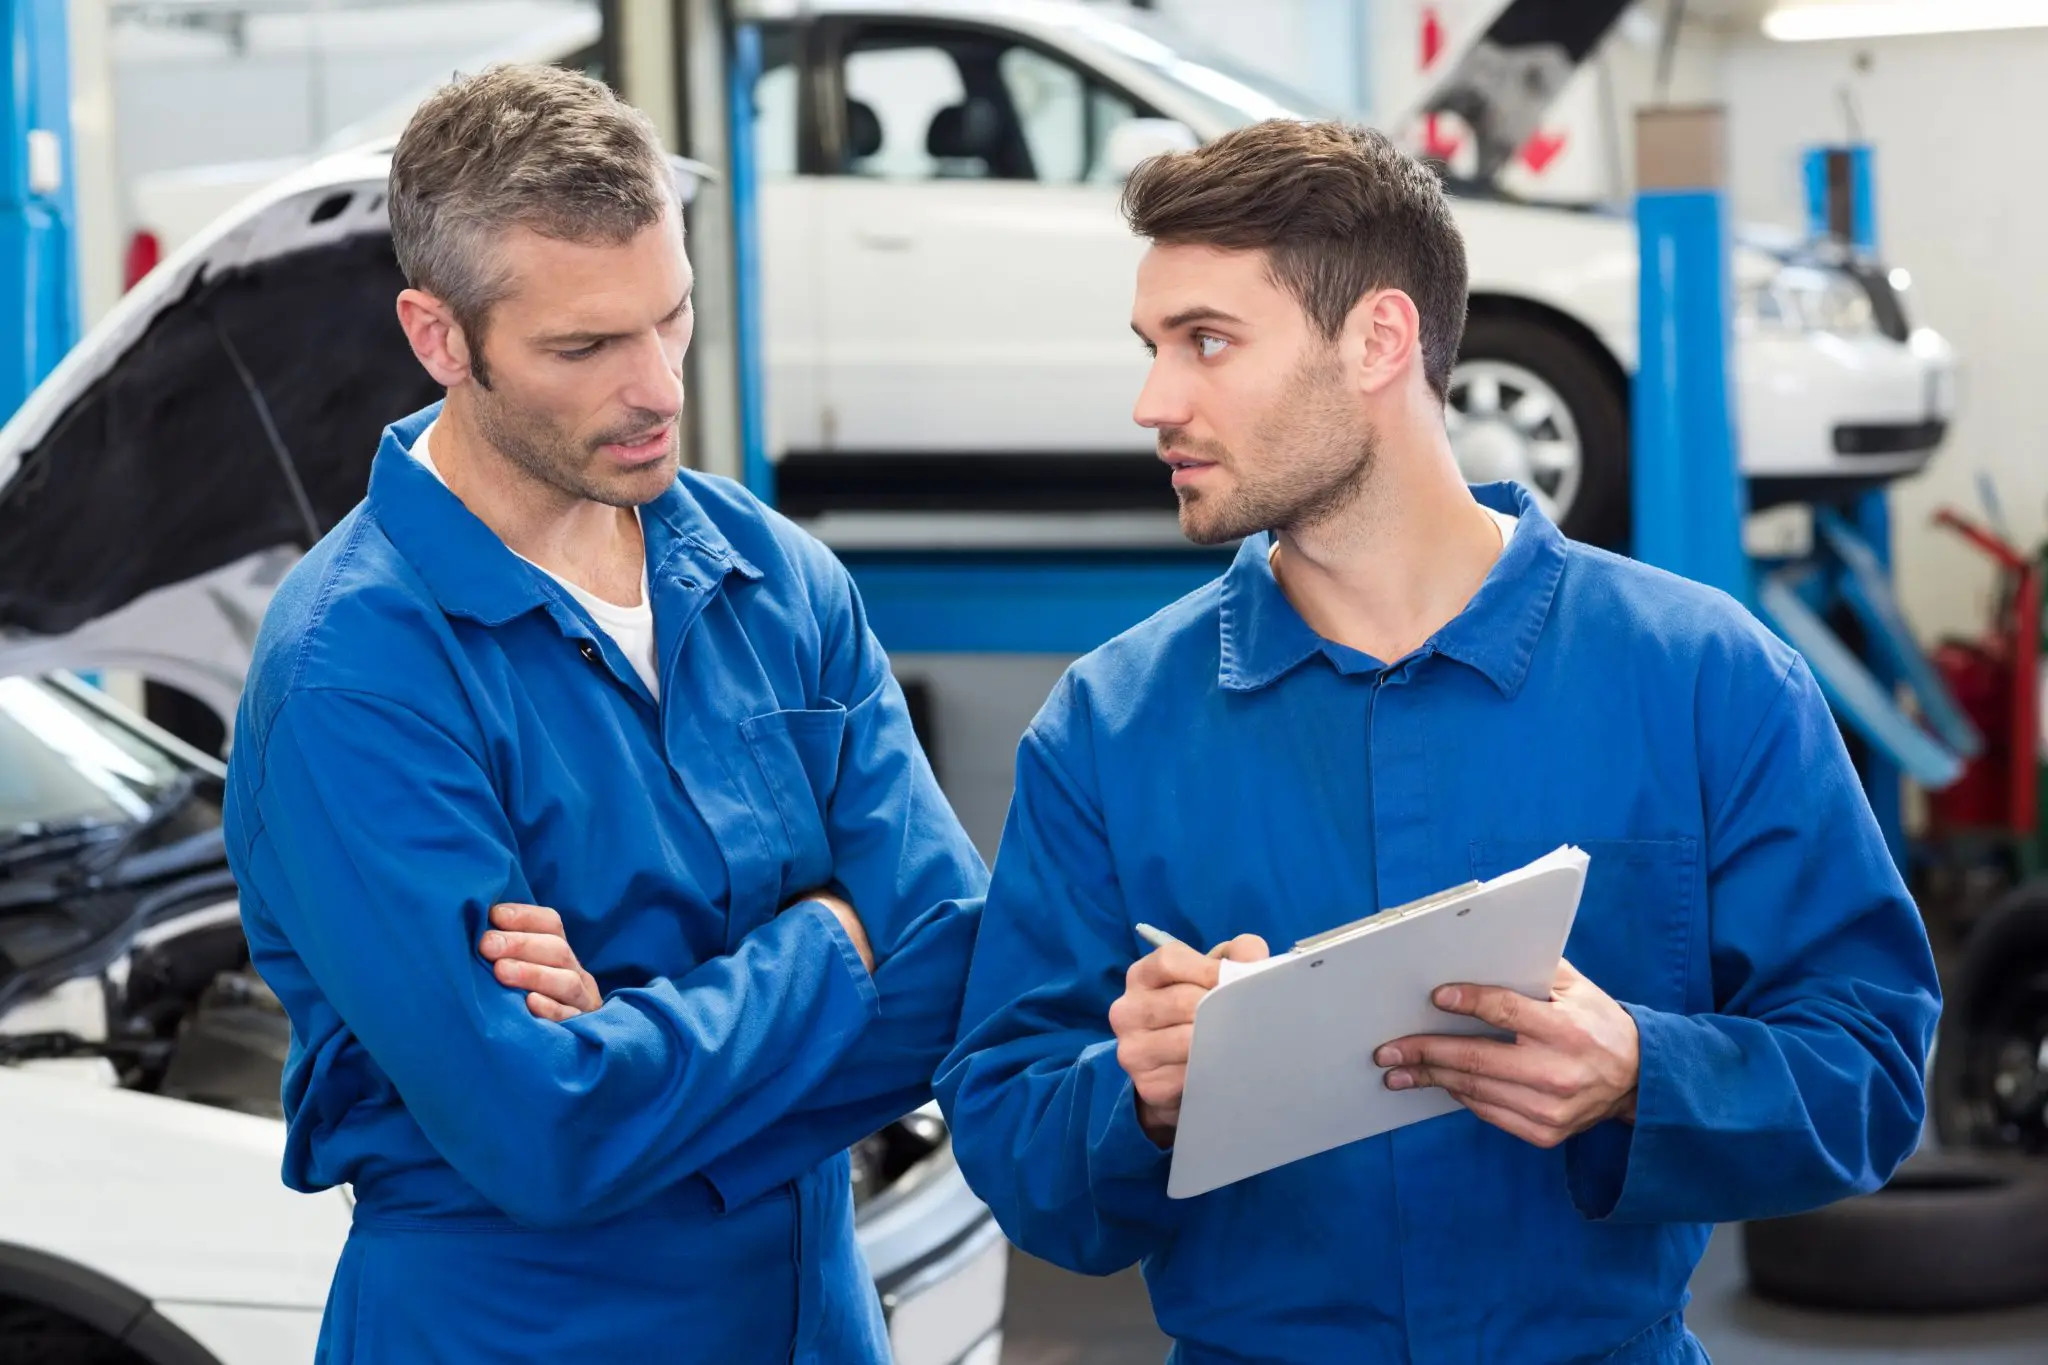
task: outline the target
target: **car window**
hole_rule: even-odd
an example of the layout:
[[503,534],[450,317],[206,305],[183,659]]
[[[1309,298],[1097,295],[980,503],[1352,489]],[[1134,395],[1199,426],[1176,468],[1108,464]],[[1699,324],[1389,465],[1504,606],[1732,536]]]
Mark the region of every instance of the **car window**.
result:
[[1085,179],[1093,183],[1115,183],[1118,178],[1116,171],[1109,163],[1106,154],[1109,135],[1119,125],[1139,116],[1140,111],[1127,99],[1101,86],[1090,86],[1090,121],[1088,127],[1089,160]]
[[142,737],[57,688],[34,678],[0,678],[0,841],[23,827],[90,821],[121,822],[136,819],[148,810],[149,801],[180,775],[180,765]]
[[1002,54],[997,65],[1026,140],[1038,179],[1053,182],[1079,181],[1085,174],[1088,156],[1086,129],[1088,110],[1086,84],[1078,72],[1031,49],[1014,46]]
[[1136,113],[1131,103],[1093,80],[1070,63],[997,34],[970,29],[890,25],[862,29],[847,46],[841,71],[847,104],[842,164],[849,175],[896,180],[1021,179],[1068,184],[1110,180],[1103,153],[1112,128]]
[[997,66],[1029,152],[1037,180],[1050,183],[1108,182],[1112,177],[1103,154],[1111,128],[1135,115],[1130,102],[1087,79],[1078,69],[1030,47],[1014,46],[1002,53]]
[[846,95],[849,103],[847,163],[852,174],[890,179],[925,179],[989,174],[986,159],[979,159],[978,169],[968,158],[935,156],[930,149],[932,125],[945,110],[964,107],[966,90],[960,66],[947,50],[934,46],[895,46],[849,52],[844,65]]

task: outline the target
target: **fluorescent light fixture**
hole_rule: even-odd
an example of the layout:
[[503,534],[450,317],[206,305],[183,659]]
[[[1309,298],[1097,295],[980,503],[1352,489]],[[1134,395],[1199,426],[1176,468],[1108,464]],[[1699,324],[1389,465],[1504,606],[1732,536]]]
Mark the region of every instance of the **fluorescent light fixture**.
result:
[[1818,41],[2013,29],[2048,26],[2048,0],[1841,0],[1837,3],[1806,0],[1779,6],[1766,15],[1761,26],[1766,37],[1781,41]]

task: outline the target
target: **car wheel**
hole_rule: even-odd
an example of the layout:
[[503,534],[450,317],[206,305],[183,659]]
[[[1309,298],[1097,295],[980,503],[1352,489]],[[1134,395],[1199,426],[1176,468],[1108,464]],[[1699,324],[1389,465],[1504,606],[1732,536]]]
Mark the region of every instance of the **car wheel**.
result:
[[2048,882],[2036,881],[2017,887],[1988,912],[1968,938],[1946,999],[1931,1087],[1936,1130],[1945,1146],[2005,1149],[2048,1156]]
[[144,1365],[142,1359],[123,1345],[62,1314],[35,1305],[0,1303],[0,1365]]
[[1479,312],[1470,317],[1450,383],[1446,423],[1462,475],[1472,484],[1509,480],[1523,485],[1566,536],[1607,548],[1625,550],[1628,536],[1628,432],[1624,391],[1612,367],[1574,336],[1533,318]]
[[1960,1312],[2019,1306],[2048,1299],[2048,1163],[2006,1154],[1927,1152],[1909,1159],[1883,1189],[1805,1214],[1744,1224],[1743,1247],[1752,1291],[1760,1298],[1798,1307],[1892,1313]]

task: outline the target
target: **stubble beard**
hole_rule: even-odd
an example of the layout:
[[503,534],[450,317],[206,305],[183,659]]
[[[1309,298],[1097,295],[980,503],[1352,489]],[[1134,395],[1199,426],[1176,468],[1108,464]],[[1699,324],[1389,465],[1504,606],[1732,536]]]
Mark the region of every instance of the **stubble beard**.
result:
[[667,455],[647,466],[606,479],[592,472],[602,445],[643,434],[661,421],[654,413],[632,413],[627,424],[581,444],[566,434],[546,414],[520,404],[499,388],[479,393],[473,408],[478,430],[485,440],[524,475],[565,495],[621,509],[638,507],[658,496],[677,476],[680,443],[672,438]]
[[1277,401],[1253,429],[1251,447],[1257,454],[1261,468],[1247,471],[1220,443],[1173,440],[1171,448],[1214,461],[1236,474],[1236,486],[1224,495],[1207,494],[1196,487],[1177,490],[1182,535],[1199,546],[1224,544],[1266,531],[1297,537],[1328,524],[1353,508],[1366,491],[1379,452],[1378,434],[1360,418],[1352,399],[1344,391],[1333,351],[1304,360]]

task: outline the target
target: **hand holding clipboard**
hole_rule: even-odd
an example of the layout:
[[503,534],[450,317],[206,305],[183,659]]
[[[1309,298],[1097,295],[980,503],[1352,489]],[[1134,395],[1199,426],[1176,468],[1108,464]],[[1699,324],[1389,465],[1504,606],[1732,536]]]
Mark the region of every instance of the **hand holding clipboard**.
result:
[[[1447,1049],[1472,1038],[1506,1043],[1514,1035],[1481,1017],[1440,1011],[1431,994],[1446,982],[1482,982],[1537,1002],[1551,1000],[1589,862],[1582,850],[1566,847],[1511,873],[1399,906],[1304,941],[1287,953],[1248,962],[1217,962],[1214,987],[1203,990],[1194,1005],[1184,1080],[1170,1133],[1174,1153],[1167,1192],[1174,1198],[1191,1197],[1337,1146],[1457,1110],[1460,1097],[1429,1082],[1398,1089],[1380,1083],[1374,1054],[1394,1040],[1424,1068],[1443,1067]],[[1172,942],[1146,961],[1192,979],[1178,983],[1192,993],[1207,973],[1191,948]]]

